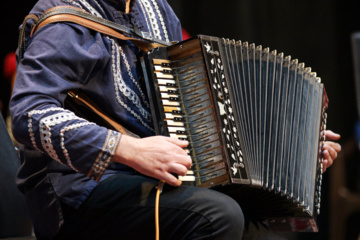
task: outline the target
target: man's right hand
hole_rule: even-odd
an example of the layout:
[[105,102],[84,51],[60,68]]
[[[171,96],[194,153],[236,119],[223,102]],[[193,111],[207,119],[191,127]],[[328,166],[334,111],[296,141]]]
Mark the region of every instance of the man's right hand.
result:
[[167,183],[174,186],[181,186],[181,181],[174,176],[173,173],[182,176],[186,175],[187,171],[191,166],[191,159],[183,149],[188,145],[189,142],[162,136],[155,136],[144,138],[135,138],[125,135],[123,135],[120,143],[116,151],[116,154],[113,160],[115,162],[121,163],[126,165],[145,175],[161,180],[163,180]]

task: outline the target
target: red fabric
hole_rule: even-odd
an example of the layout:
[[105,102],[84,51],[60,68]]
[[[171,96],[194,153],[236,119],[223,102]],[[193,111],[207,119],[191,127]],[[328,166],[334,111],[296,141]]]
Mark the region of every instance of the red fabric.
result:
[[183,40],[185,40],[191,38],[191,36],[183,27],[182,30],[182,36]]
[[7,54],[4,60],[4,76],[7,78],[11,78],[11,77],[16,71],[16,60],[15,53],[13,52]]

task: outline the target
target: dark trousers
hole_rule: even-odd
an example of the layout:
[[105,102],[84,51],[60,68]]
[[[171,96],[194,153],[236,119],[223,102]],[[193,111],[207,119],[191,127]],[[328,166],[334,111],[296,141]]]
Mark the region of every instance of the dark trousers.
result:
[[[78,210],[65,206],[64,213],[65,222],[56,238],[59,239],[155,239],[155,204],[157,180],[138,175],[118,174],[107,179],[100,183]],[[232,199],[218,192],[202,188],[183,186],[175,188],[166,184],[160,197],[159,217],[160,221],[160,240],[193,239],[241,239],[244,226],[244,217],[238,204]]]

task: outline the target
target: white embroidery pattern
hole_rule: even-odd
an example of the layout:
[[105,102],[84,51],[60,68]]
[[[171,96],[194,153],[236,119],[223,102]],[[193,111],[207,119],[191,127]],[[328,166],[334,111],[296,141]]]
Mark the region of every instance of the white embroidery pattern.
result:
[[99,3],[95,0],[94,1],[97,5],[104,15],[105,15],[105,12]]
[[[84,6],[84,7],[88,8],[88,9],[91,13],[96,12],[96,16],[102,17],[100,13],[95,10],[89,3],[84,1],[85,0],[79,0]],[[78,3],[73,1],[70,3],[82,9],[85,9]],[[98,2],[94,0],[95,4],[97,4],[97,5],[101,11],[105,14],[105,12],[101,6]]]
[[160,21],[163,31],[166,41],[169,42],[168,34],[166,26],[164,20],[157,3],[156,0],[151,0],[155,8],[158,15],[158,17]]
[[150,20],[151,25],[153,34],[155,38],[162,40],[162,38],[160,32],[159,26],[156,18],[155,15],[154,11],[149,1],[147,0],[140,0],[143,4]]
[[112,67],[114,80],[115,90],[117,97],[116,97],[118,102],[130,112],[143,123],[143,125],[150,129],[148,125],[128,106],[124,103],[122,101],[118,93],[120,92],[126,97],[138,108],[140,112],[142,117],[146,119],[148,122],[151,120],[151,116],[149,112],[144,109],[141,105],[140,100],[136,93],[126,85],[122,77],[120,67],[120,48],[114,40],[110,39],[112,43],[112,60],[113,58]]
[[51,127],[64,122],[72,120],[82,120],[81,118],[77,117],[74,113],[70,112],[61,112],[49,116],[44,118],[40,120],[40,136],[41,142],[43,147],[50,157],[59,162],[62,163],[58,157],[58,156],[52,144],[51,137]]
[[139,4],[143,13],[147,26],[149,32],[152,37],[152,32],[149,22],[147,14],[144,8],[144,6],[141,0],[140,2],[139,0]]
[[141,124],[151,131],[154,132],[155,132],[153,128],[143,121],[143,119],[126,104],[122,101],[119,95],[119,91],[117,81],[117,76],[121,78],[122,81],[121,73],[120,75],[115,74],[117,73],[117,71],[115,61],[116,61],[115,54],[115,49],[114,51],[116,45],[114,40],[110,39],[112,42],[113,53],[112,60],[113,61],[112,65],[112,69],[114,77],[114,81],[116,97],[118,103],[125,109],[129,112],[137,119],[141,122]]
[[34,148],[40,152],[43,152],[38,147],[36,143],[33,129],[32,122],[32,116],[35,115],[44,114],[48,112],[55,111],[62,111],[66,110],[62,108],[52,107],[52,108],[41,110],[35,110],[28,112],[28,130],[31,142]]
[[88,122],[82,122],[80,123],[75,124],[68,126],[64,127],[66,128],[61,129],[60,134],[60,142],[61,148],[63,152],[63,153],[69,167],[70,166],[74,171],[78,172],[78,170],[72,165],[70,157],[67,150],[65,146],[65,140],[64,136],[65,132],[76,129],[80,128],[87,125],[94,125],[94,123]]
[[89,10],[91,14],[95,15],[95,16],[103,18],[101,14],[88,3],[87,1],[83,0],[79,0],[82,5]]
[[73,1],[70,3],[77,7],[81,9],[83,9],[83,7],[78,3]]
[[148,102],[146,101],[145,96],[145,95],[142,90],[139,84],[135,79],[133,76],[129,63],[125,54],[121,46],[118,46],[124,63],[125,63],[128,73],[129,76],[132,81],[140,93],[143,101],[149,109],[150,106]]

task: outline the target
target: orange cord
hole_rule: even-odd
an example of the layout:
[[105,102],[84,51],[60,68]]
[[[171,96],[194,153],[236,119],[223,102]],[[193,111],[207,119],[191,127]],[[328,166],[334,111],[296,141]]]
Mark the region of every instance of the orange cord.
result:
[[159,240],[160,236],[159,223],[159,207],[160,195],[161,193],[165,182],[162,180],[160,181],[159,182],[157,188],[156,198],[155,207],[155,220],[156,236],[155,240]]

